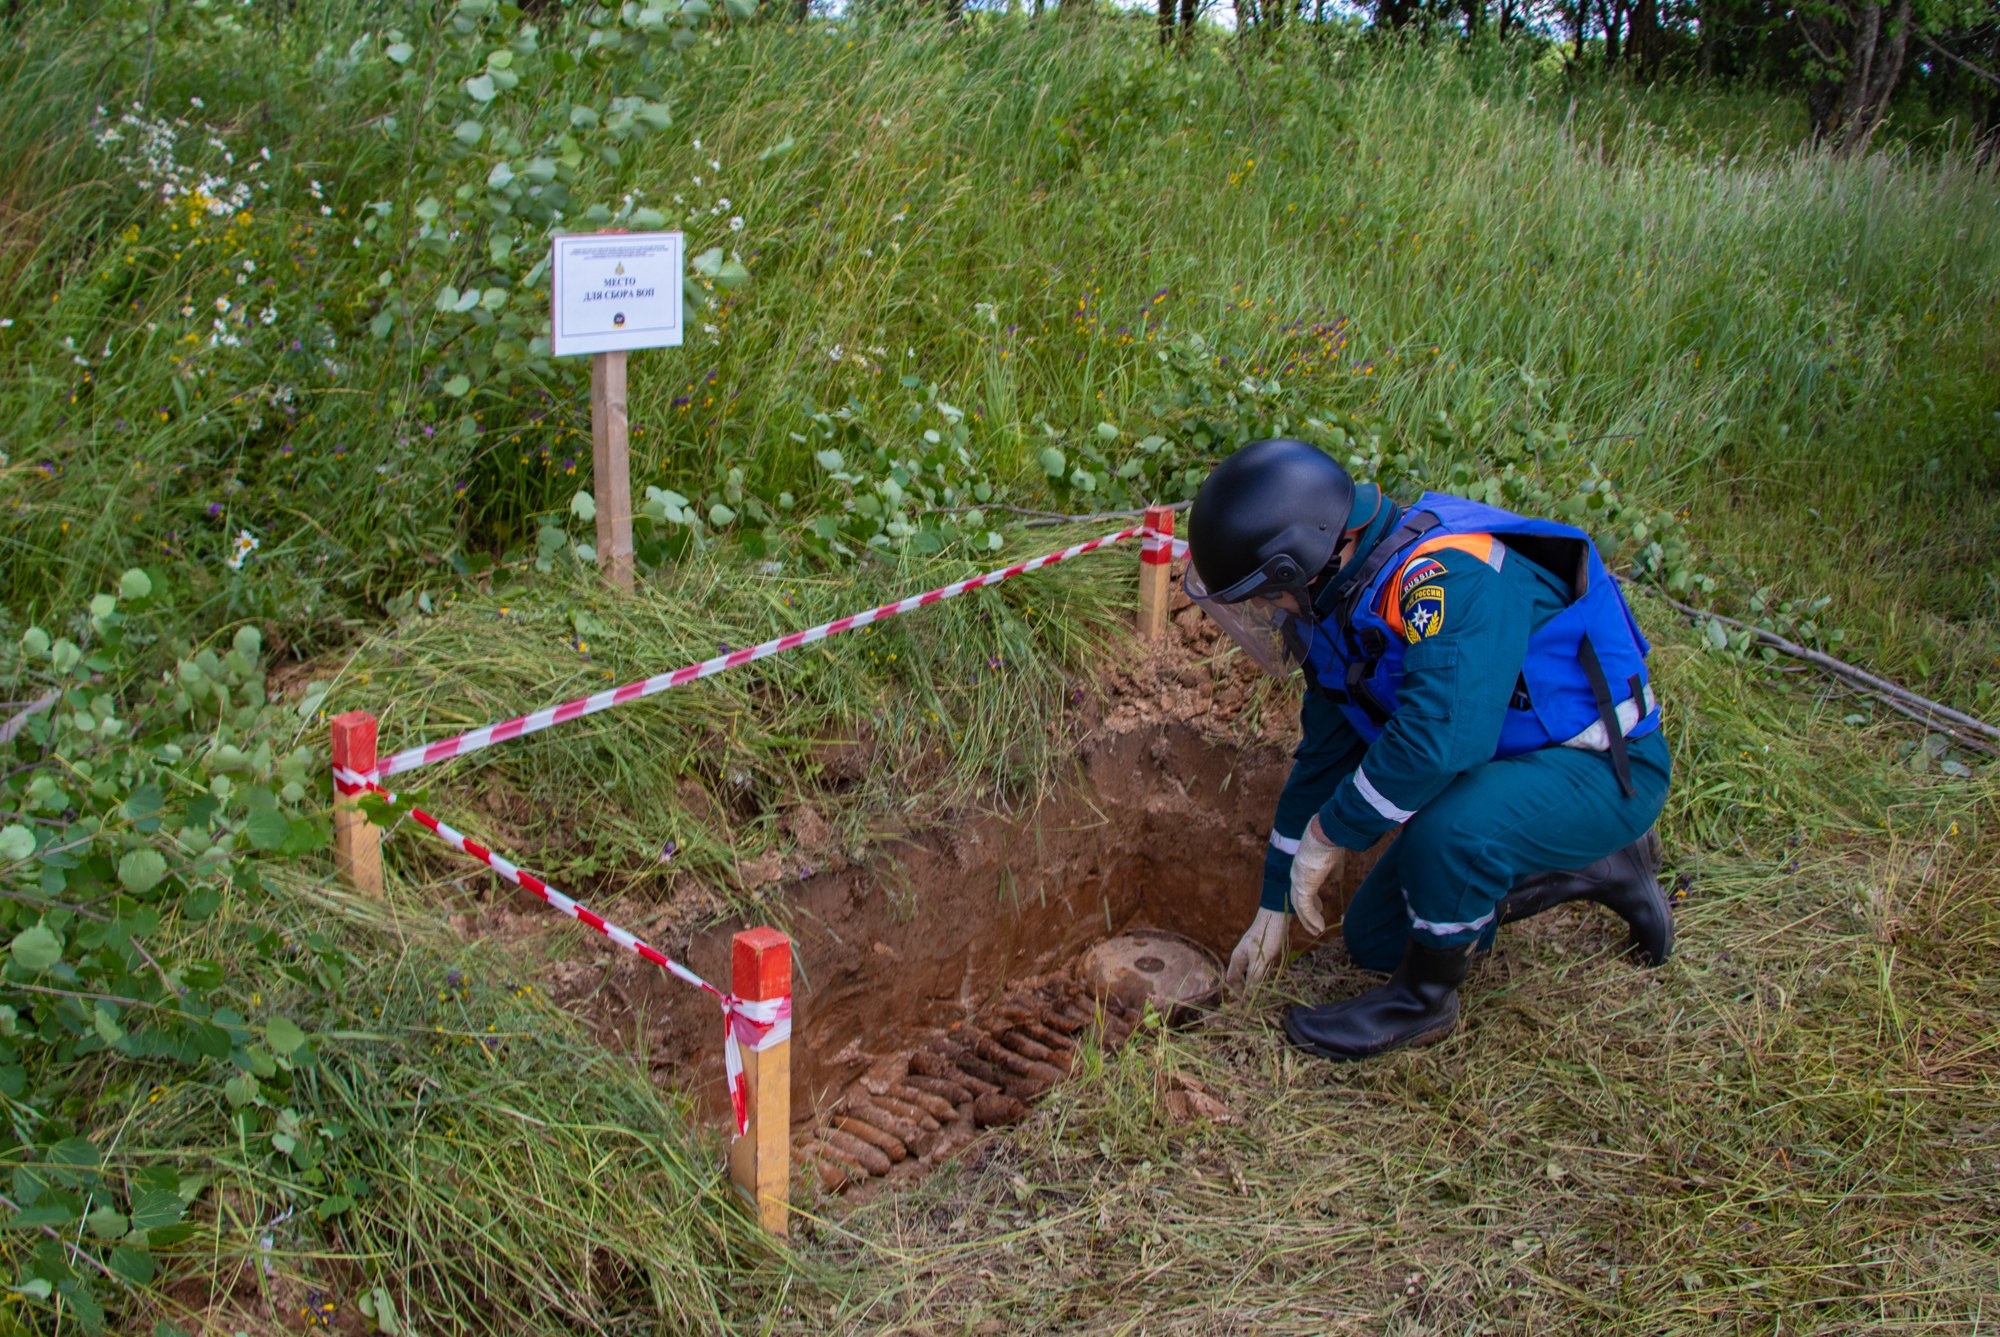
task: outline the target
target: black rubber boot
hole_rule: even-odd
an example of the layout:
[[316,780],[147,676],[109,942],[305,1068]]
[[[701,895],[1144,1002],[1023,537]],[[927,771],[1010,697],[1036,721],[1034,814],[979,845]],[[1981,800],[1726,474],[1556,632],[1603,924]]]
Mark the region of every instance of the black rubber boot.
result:
[[1499,906],[1499,923],[1503,924],[1533,916],[1560,904],[1585,899],[1605,906],[1620,916],[1628,926],[1631,951],[1648,967],[1663,964],[1671,954],[1674,933],[1671,905],[1658,882],[1662,848],[1656,831],[1650,830],[1638,840],[1581,869],[1545,873],[1526,878],[1511,890]]
[[1427,946],[1413,938],[1408,941],[1403,962],[1384,984],[1343,1002],[1290,1010],[1284,1023],[1287,1035],[1296,1046],[1338,1062],[1369,1058],[1401,1047],[1427,1044],[1442,1039],[1454,1029],[1459,1015],[1458,988],[1466,977],[1472,944],[1441,948]]

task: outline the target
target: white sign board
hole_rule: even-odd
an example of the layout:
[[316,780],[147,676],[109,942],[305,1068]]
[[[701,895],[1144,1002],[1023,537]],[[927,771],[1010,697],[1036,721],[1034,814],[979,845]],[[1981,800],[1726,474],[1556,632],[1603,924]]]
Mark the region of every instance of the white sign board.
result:
[[552,351],[555,357],[682,345],[683,235],[679,232],[605,233],[555,237],[552,260]]

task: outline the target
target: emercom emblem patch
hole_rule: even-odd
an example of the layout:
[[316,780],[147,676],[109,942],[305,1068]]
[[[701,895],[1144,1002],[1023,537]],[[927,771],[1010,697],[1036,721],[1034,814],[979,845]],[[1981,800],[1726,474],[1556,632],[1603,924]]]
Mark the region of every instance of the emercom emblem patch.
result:
[[1444,566],[1434,559],[1426,557],[1418,560],[1402,572],[1398,594],[1399,598],[1407,599],[1413,590],[1427,582],[1445,574]]
[[1403,601],[1404,633],[1407,641],[1412,644],[1437,634],[1443,625],[1445,613],[1445,593],[1440,585],[1425,585],[1406,595]]

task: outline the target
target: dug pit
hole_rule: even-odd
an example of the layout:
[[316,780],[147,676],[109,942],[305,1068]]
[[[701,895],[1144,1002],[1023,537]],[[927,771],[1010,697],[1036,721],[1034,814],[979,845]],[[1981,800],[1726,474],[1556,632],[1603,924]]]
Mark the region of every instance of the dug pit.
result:
[[[1184,607],[1165,646],[1106,676],[1066,777],[1033,803],[910,834],[892,852],[787,884],[776,919],[794,937],[793,1108],[801,1157],[829,1188],[919,1173],[988,1127],[1015,1121],[1063,1076],[1086,1044],[1118,1045],[1141,1016],[1139,975],[1199,973],[1190,962],[1205,957],[1211,978],[1253,915],[1274,804],[1289,768],[1296,704],[1215,655],[1211,628]],[[661,1081],[693,1091],[705,1118],[726,1120],[719,1018],[712,1001],[637,960],[609,952],[552,973],[549,990],[609,1044],[642,1052]],[[728,923],[659,944],[709,979],[727,980],[730,936],[745,924]],[[1117,960],[1085,959],[1109,938],[1154,930],[1152,950],[1123,947]],[[1366,869],[1367,860],[1349,860],[1343,899]],[[1182,1003],[1196,1009],[1215,1000],[1198,986]],[[1157,984],[1187,993],[1187,979]]]

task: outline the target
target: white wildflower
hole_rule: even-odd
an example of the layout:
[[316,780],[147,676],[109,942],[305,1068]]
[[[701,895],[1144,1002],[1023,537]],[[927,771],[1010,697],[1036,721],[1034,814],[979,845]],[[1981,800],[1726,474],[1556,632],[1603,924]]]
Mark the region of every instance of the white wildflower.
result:
[[261,314],[260,319],[261,323],[268,326],[276,322],[278,314],[274,308],[267,307]]
[[721,163],[716,159],[711,159],[709,163],[711,170],[719,172],[721,169]]
[[231,310],[231,301],[225,296],[221,296],[215,299],[215,309],[220,313],[226,314]]
[[260,546],[260,541],[246,529],[239,531],[232,544],[232,553],[226,560],[228,566],[233,570],[240,570],[248,556]]
[[205,108],[205,102],[200,98],[195,96],[191,96],[188,101],[192,107],[198,110]]
[[745,221],[741,215],[731,216],[729,222],[729,226],[732,231],[741,231],[745,226]]

